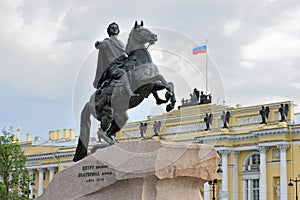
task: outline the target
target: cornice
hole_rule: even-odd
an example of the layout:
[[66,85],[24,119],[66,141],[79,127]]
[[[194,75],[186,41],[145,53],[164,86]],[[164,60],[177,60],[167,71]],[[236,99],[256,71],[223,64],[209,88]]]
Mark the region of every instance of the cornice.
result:
[[258,145],[260,147],[268,147],[275,146],[277,147],[279,145],[288,145],[291,143],[288,141],[277,140],[277,141],[260,142]]
[[65,152],[53,153],[37,154],[25,156],[27,157],[27,161],[41,160],[45,160],[49,159],[58,158],[70,157],[74,156],[75,152],[74,151],[70,152]]
[[29,170],[34,170],[43,169],[50,168],[48,169],[55,167],[63,166],[67,166],[69,167],[75,163],[73,162],[62,162],[58,163],[50,164],[40,165],[42,164],[34,165],[26,165],[26,169]]
[[[208,135],[196,137],[195,140],[196,140],[200,142],[204,142],[223,141],[228,141],[233,142],[237,141],[258,140],[260,136],[270,136],[281,135],[285,135],[289,134],[289,132],[288,128],[285,127],[283,128],[270,129],[264,130],[260,130],[250,131],[249,133],[241,134],[225,134],[221,133],[217,135]],[[300,128],[298,131],[297,129],[297,134],[299,133],[300,135]]]
[[252,133],[253,134],[259,136],[263,136],[276,135],[280,135],[289,134],[289,131],[287,127],[282,127],[284,128],[268,129],[251,131]]

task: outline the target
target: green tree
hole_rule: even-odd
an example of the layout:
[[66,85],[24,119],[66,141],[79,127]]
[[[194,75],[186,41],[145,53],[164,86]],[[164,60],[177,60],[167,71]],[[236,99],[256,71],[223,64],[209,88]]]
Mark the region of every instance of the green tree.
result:
[[29,190],[30,178],[26,172],[25,163],[26,165],[26,157],[19,144],[15,139],[12,128],[7,129],[3,127],[2,131],[2,135],[0,137],[0,195],[1,199],[6,200],[24,200],[28,199],[29,194]]

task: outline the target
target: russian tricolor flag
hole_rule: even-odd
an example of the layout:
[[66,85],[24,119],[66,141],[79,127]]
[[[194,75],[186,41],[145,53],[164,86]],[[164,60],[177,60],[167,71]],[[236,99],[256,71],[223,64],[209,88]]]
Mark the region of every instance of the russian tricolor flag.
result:
[[203,44],[199,46],[194,48],[192,52],[193,52],[193,56],[194,55],[201,53],[206,53],[207,49],[207,48],[206,44]]

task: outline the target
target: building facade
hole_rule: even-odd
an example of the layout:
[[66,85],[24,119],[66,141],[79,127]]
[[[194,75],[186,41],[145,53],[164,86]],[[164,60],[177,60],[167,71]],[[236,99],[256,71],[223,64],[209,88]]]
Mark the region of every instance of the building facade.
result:
[[22,147],[27,158],[26,167],[28,170],[28,174],[33,177],[33,181],[30,185],[30,192],[29,196],[31,199],[35,199],[43,193],[44,189],[46,189],[51,181],[54,175],[55,174],[72,165],[73,163],[72,159],[75,151],[77,141],[74,130],[70,129],[65,129],[63,130],[57,130],[49,132],[49,138],[44,138],[36,137],[32,141],[31,134],[27,134],[26,141],[20,143],[21,147]]
[[[289,186],[290,179],[294,180],[300,176],[300,134],[300,115],[294,112],[294,103],[290,101],[243,107],[239,105],[232,107],[208,104],[188,106],[157,116],[149,116],[147,120],[127,123],[117,136],[119,142],[145,139],[189,142],[213,145],[218,152],[220,157],[219,167],[215,182],[207,182],[201,190],[204,199],[211,199],[215,195],[216,199],[233,200],[270,200],[282,200],[295,199],[296,193],[295,186]],[[74,154],[77,141],[73,130],[49,131],[49,138],[23,142],[21,144],[28,159],[27,166],[29,173],[35,174],[35,183],[32,187],[31,198],[38,197],[48,185],[54,174],[73,164],[72,159]],[[91,146],[97,143],[96,138],[91,138]],[[215,189],[214,194],[212,190],[212,183]]]

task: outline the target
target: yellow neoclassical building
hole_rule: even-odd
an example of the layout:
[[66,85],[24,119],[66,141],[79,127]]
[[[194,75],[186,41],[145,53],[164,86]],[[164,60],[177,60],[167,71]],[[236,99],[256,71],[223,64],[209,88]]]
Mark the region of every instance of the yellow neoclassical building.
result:
[[[287,200],[296,198],[296,183],[292,181],[300,177],[300,132],[300,113],[294,113],[294,102],[287,101],[243,107],[239,105],[232,107],[208,104],[186,106],[168,113],[155,116],[148,116],[147,120],[127,123],[125,127],[118,133],[117,138],[118,142],[146,139],[191,142],[213,145],[220,155],[220,162],[215,181],[205,183],[200,190],[204,199],[247,200],[265,199],[270,200]],[[32,141],[29,134],[26,141],[21,143],[27,157],[27,167],[30,174],[34,174],[35,180],[32,186],[31,198],[36,198],[46,189],[54,174],[73,164],[72,160],[78,139],[73,130],[66,129],[49,132],[49,138],[36,138]],[[97,143],[97,139],[92,137],[90,143],[91,147]],[[284,120],[282,120],[280,109],[284,111]],[[291,178],[293,186],[288,186]],[[261,120],[263,115],[265,121]]]

